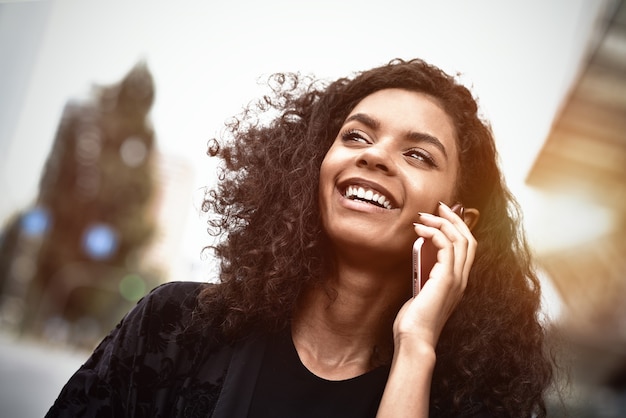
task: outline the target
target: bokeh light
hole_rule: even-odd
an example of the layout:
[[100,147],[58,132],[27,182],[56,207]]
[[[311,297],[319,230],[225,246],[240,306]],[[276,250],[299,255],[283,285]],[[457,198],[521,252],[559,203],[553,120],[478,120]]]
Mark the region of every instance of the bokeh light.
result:
[[141,165],[144,161],[146,159],[148,150],[144,141],[140,138],[131,136],[125,140],[122,144],[120,148],[120,155],[124,163],[128,166],[133,168]]
[[136,274],[128,274],[120,281],[119,288],[120,294],[127,300],[133,302],[139,300],[146,292],[146,283],[140,275]]
[[102,223],[96,223],[87,227],[83,236],[83,249],[90,257],[96,260],[102,260],[109,259],[115,252],[118,246],[118,239],[116,231],[109,225]]
[[21,223],[22,231],[26,236],[33,237],[38,237],[43,235],[48,230],[51,221],[49,213],[45,208],[40,207],[36,207],[29,210],[22,216]]

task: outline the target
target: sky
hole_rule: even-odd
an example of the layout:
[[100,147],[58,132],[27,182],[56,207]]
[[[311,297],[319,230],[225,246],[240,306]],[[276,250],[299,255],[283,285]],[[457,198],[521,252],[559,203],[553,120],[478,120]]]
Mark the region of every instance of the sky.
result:
[[540,236],[541,196],[524,185],[525,178],[593,42],[594,25],[612,2],[587,0],[464,1],[460,0],[427,1],[417,0],[296,2],[279,0],[254,1],[160,0],[58,0],[54,1],[0,1],[0,54],[12,58],[1,64],[0,81],[0,221],[31,202],[63,108],[68,100],[85,97],[93,84],[111,84],[122,78],[139,60],[145,60],[156,81],[156,99],[150,117],[155,128],[159,152],[189,164],[194,173],[188,191],[179,204],[186,207],[187,215],[169,221],[182,232],[179,254],[171,254],[185,265],[197,264],[201,247],[208,243],[204,218],[197,212],[203,187],[214,180],[214,169],[205,153],[208,139],[220,134],[226,120],[264,92],[263,82],[270,73],[292,71],[332,79],[383,64],[393,58],[422,58],[461,78],[479,99],[482,114],[491,122],[499,148],[502,167],[509,185],[527,211],[531,240],[548,245],[545,237]]

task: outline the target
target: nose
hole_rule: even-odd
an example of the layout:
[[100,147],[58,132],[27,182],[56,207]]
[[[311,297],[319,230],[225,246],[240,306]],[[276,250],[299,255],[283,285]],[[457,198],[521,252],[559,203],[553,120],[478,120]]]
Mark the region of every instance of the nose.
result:
[[371,145],[364,149],[358,157],[357,162],[358,167],[379,170],[387,174],[393,174],[395,165],[384,143],[379,142]]

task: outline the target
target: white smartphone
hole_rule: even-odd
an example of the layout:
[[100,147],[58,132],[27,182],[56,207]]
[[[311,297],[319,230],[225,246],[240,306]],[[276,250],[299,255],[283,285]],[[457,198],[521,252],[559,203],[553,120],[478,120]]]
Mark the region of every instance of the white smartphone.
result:
[[420,291],[422,287],[421,268],[421,250],[425,240],[423,237],[418,237],[413,245],[412,256],[412,267],[413,293],[413,297],[417,296]]
[[[422,250],[425,240],[423,237],[418,237],[413,244],[412,255],[412,279],[413,297],[418,295],[427,278],[422,279]],[[463,204],[457,203],[450,208],[460,217],[464,220],[464,209]],[[427,272],[431,272],[429,268]]]

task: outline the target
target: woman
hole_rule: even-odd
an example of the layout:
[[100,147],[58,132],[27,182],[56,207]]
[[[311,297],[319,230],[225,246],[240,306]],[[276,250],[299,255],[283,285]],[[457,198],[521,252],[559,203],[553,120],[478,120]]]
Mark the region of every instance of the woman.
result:
[[[544,331],[537,319],[539,287],[517,216],[517,206],[502,180],[491,130],[477,115],[477,106],[469,91],[439,69],[419,60],[397,61],[327,85],[293,75],[273,76],[273,92],[230,124],[230,138],[212,144],[210,154],[221,157],[223,170],[217,188],[208,193],[204,208],[215,215],[210,221],[213,233],[223,235],[213,250],[221,261],[220,284],[168,283],[151,292],[96,349],[93,355],[67,384],[48,416],[89,416],[99,414],[120,416],[307,417],[545,416],[543,394],[551,379],[551,363],[544,353]],[[425,285],[412,297],[411,265],[412,245],[419,236],[427,240],[424,247]]]

